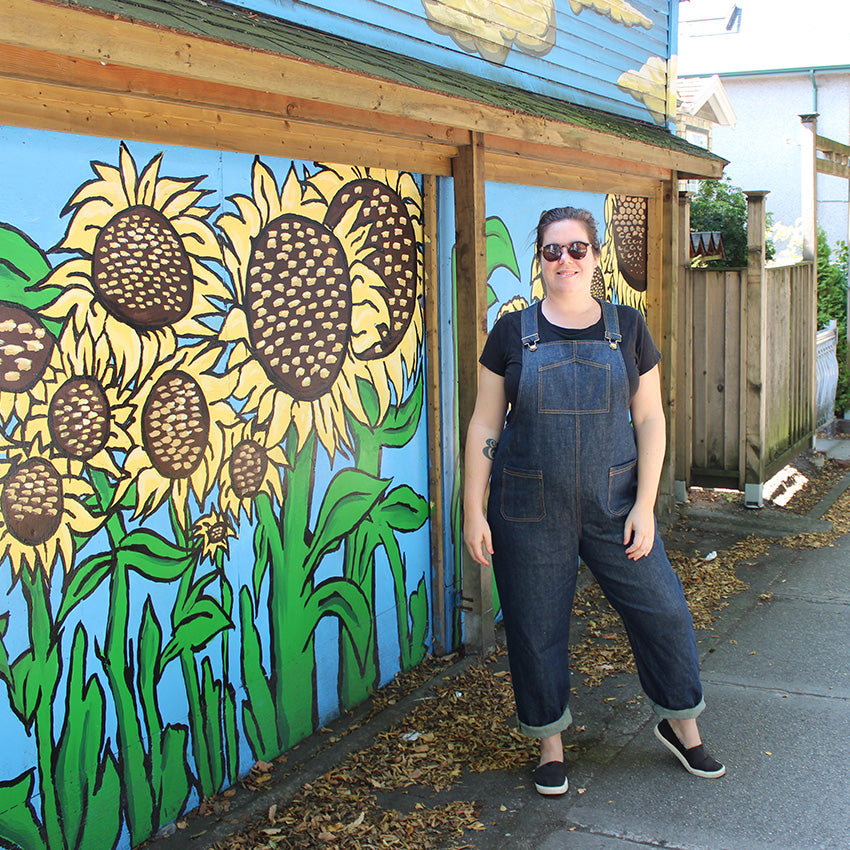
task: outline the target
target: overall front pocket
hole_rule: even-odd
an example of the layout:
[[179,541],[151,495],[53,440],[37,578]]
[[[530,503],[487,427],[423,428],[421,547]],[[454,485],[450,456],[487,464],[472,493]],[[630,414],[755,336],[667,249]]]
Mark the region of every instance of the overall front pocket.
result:
[[548,414],[604,414],[610,412],[611,398],[611,368],[609,364],[579,357],[573,356],[567,359],[541,366],[538,371],[538,412]]
[[541,520],[545,515],[545,508],[543,490],[543,474],[541,470],[517,470],[504,467],[502,474],[502,489],[500,510],[503,518],[507,520],[525,522],[535,522]]
[[636,490],[636,467],[637,463],[636,459],[610,467],[609,472],[608,499],[608,510],[612,516],[623,516],[631,509],[635,502]]

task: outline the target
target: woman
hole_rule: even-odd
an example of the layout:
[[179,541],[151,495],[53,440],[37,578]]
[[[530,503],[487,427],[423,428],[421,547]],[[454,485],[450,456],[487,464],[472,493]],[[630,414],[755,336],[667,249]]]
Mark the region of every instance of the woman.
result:
[[[643,687],[660,719],[654,734],[691,774],[709,778],[723,775],[726,769],[703,748],[695,717],[704,709],[692,620],[681,587],[656,532],[654,508],[664,455],[666,436],[658,367],[660,356],[639,313],[632,308],[600,302],[591,295],[591,281],[600,256],[596,224],[588,211],[567,207],[544,211],[538,224],[536,244],[545,290],[543,301],[502,317],[490,334],[482,354],[477,400],[467,434],[464,504],[464,540],[473,559],[484,566],[491,555],[501,603],[520,729],[541,741],[540,761],[533,774],[539,793],[553,796],[568,791],[560,733],[571,724],[568,655],[569,624],[579,559],[584,560],[625,624]],[[486,513],[483,502],[489,481],[490,490]]]

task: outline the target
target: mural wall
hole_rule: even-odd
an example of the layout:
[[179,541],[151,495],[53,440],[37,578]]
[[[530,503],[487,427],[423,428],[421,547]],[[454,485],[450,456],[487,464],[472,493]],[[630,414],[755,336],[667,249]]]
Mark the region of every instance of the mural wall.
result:
[[328,0],[321,4],[297,0],[233,0],[237,5],[376,47],[514,87],[561,98],[575,104],[662,125],[675,119],[676,41],[679,0],[486,0],[480,3],[464,0]]
[[3,128],[0,132],[0,511],[0,721],[6,741],[0,761],[0,845],[29,849],[132,847],[203,798],[231,784],[257,760],[274,757],[424,655],[430,644],[427,455],[423,416],[422,213],[420,179],[412,174],[260,158]]

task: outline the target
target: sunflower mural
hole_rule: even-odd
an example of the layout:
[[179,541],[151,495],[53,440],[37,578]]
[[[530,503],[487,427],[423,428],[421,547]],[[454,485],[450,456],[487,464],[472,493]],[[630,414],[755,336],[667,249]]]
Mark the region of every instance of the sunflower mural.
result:
[[338,710],[357,703],[398,669],[382,670],[376,600],[380,585],[392,587],[400,667],[413,666],[428,650],[429,603],[424,569],[412,575],[404,535],[421,530],[430,515],[427,499],[385,471],[385,452],[406,450],[420,428],[423,399],[423,238],[421,190],[411,174],[345,166],[290,164],[280,173],[258,158],[241,178],[250,188],[215,204],[202,176],[168,176],[161,152],[141,167],[123,142],[114,163],[91,161],[94,177],[74,191],[60,214],[68,219],[61,241],[47,253],[12,226],[0,225],[0,441],[0,563],[24,604],[0,615],[0,675],[12,713],[35,743],[36,760],[14,777],[0,777],[0,843],[28,849],[135,847],[195,802],[234,784],[253,760],[273,758],[313,731],[318,723],[316,627],[327,616],[339,624]]

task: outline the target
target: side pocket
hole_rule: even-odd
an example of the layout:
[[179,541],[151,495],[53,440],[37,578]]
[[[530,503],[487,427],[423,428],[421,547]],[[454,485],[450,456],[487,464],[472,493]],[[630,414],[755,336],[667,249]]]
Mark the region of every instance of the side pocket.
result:
[[636,492],[636,467],[637,463],[636,459],[610,467],[609,472],[608,501],[608,510],[612,516],[623,516],[631,509],[634,504]]
[[502,489],[500,510],[503,518],[507,520],[525,522],[535,522],[541,520],[545,515],[545,508],[543,492],[543,474],[541,470],[517,470],[504,467],[502,475]]

